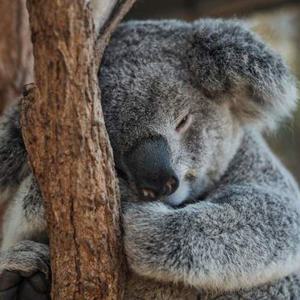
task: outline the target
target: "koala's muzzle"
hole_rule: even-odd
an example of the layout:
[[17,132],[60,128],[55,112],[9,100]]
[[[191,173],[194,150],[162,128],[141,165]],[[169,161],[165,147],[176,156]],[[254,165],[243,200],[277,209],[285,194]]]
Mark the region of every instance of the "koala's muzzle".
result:
[[126,165],[130,172],[130,176],[133,180],[142,198],[146,200],[154,200],[161,196],[169,195],[175,192],[179,184],[179,180],[171,166],[170,159],[170,150],[166,141],[162,136],[144,139],[137,144],[134,148],[127,152],[124,158]]

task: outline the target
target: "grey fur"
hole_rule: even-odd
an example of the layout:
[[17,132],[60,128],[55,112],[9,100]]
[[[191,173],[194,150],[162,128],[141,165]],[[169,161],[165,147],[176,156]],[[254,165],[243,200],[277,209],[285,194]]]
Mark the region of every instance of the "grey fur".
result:
[[[99,75],[101,84],[104,115],[115,157],[116,166],[120,174],[120,185],[123,208],[124,234],[126,253],[131,272],[126,291],[126,299],[300,299],[300,196],[297,184],[289,173],[272,153],[261,137],[260,129],[272,128],[283,118],[289,115],[296,103],[296,88],[294,79],[280,57],[271,50],[254,34],[238,22],[207,19],[191,23],[176,21],[157,21],[131,22],[122,24],[114,35],[106,51]],[[10,211],[19,213],[27,227],[36,229],[27,234],[13,224],[13,213],[6,220],[15,230],[15,237],[7,236],[6,249],[0,257],[0,268],[9,269],[7,259],[15,244],[25,239],[41,240],[47,228],[40,225],[43,218],[42,200],[31,175],[20,175],[27,164],[21,139],[13,141],[9,134],[10,122],[2,122],[0,160],[1,190],[17,185],[5,171],[9,144],[23,156],[14,155],[12,169],[20,185],[13,198]],[[162,135],[170,148],[172,166],[180,181],[179,188],[174,194],[160,198],[153,202],[140,202],[136,183],[132,181],[131,167],[124,158],[140,141]],[[182,135],[175,131],[176,124],[187,112],[193,116],[190,128]],[[14,252],[19,262],[23,257]]]
[[[1,192],[0,199],[0,203],[5,201],[9,199],[16,190],[18,186],[27,175],[29,175],[29,170],[27,162],[27,154],[24,147],[22,139],[20,130],[18,109],[14,108],[8,113],[1,117],[0,122],[0,191]],[[16,157],[18,158],[16,161]]]
[[47,245],[27,240],[18,243],[11,248],[10,251],[6,251],[1,258],[4,263],[1,263],[0,272],[4,269],[7,270],[12,271],[36,273],[38,271],[42,272],[48,277],[50,273],[49,272],[50,261],[49,256],[49,249]]

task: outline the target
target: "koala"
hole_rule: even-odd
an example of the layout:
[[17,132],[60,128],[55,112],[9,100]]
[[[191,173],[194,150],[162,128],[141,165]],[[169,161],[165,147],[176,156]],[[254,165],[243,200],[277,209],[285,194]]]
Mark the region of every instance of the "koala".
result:
[[[132,300],[145,299],[171,300],[198,299],[275,299],[279,300],[300,299],[300,194],[296,181],[269,148],[261,134],[266,130],[271,130],[294,110],[297,98],[296,82],[281,58],[244,24],[236,20],[203,19],[189,23],[175,20],[157,21],[132,21],[121,24],[114,34],[106,50],[99,72],[104,116],[114,155],[121,193],[125,249],[129,270],[124,299]],[[50,282],[49,253],[43,203],[38,187],[30,169],[19,126],[18,106],[2,119],[0,127],[0,189],[3,200],[8,202],[8,211],[5,218],[0,264],[0,299],[48,299]]]

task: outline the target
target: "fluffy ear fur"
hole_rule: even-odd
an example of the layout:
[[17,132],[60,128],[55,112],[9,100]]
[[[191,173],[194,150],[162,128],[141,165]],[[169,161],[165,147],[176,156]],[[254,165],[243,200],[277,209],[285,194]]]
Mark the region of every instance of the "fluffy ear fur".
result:
[[274,52],[256,35],[247,29],[246,25],[236,21],[215,20],[205,19],[193,23],[190,57],[190,68],[194,84],[203,91],[205,95],[213,99],[225,100],[243,123],[272,128],[281,118],[289,115],[296,105],[297,95],[296,82],[279,55]]

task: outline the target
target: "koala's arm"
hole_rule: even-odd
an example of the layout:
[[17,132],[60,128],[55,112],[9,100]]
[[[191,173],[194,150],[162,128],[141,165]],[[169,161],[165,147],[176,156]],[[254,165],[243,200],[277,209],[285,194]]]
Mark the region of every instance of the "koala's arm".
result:
[[0,118],[0,200],[8,202],[6,212],[3,221],[3,237],[0,252],[0,299],[31,299],[40,300],[49,299],[50,289],[50,261],[46,221],[44,215],[44,209],[42,197],[37,184],[29,168],[26,150],[23,143],[19,122],[19,108],[17,105]]
[[[45,231],[45,222],[42,198],[37,184],[31,172],[28,162],[27,153],[23,141],[19,121],[19,106],[17,105],[6,112],[0,119],[0,202],[8,201],[7,210],[3,224],[3,234],[2,249],[6,249],[18,242],[25,239],[37,240],[42,231]],[[45,232],[41,235],[45,236]]]
[[[6,160],[2,160],[3,164],[0,166],[2,179],[2,184],[1,188],[8,190],[10,195],[8,205],[3,224],[3,238],[0,253],[0,299],[15,299],[19,298],[40,300],[49,298],[50,284],[50,262],[49,251],[47,243],[47,229],[42,198],[37,184],[31,174],[25,176],[24,169],[25,160],[16,155],[21,150],[19,145],[11,141],[6,133],[3,137],[6,143],[1,145],[2,149],[13,149],[12,155],[6,155],[6,151],[0,153],[1,158],[6,157]],[[2,167],[10,167],[6,174]],[[10,177],[13,173],[16,177]]]
[[23,180],[28,176],[30,172],[28,164],[27,155],[23,142],[19,122],[19,106],[13,108],[4,114],[0,119],[0,203],[10,200]]
[[161,203],[153,203],[143,204],[127,203],[124,208],[125,244],[128,261],[130,266],[136,273],[163,281],[183,282],[188,285],[201,288],[215,288],[221,290],[231,290],[250,287],[283,277],[299,268],[300,256],[299,252],[300,242],[300,205],[291,197],[254,185],[250,185],[246,184],[229,185],[225,187],[210,198],[198,203],[189,205],[181,209],[172,209]]
[[33,175],[30,175],[24,179],[18,188],[11,202],[9,203],[7,211],[5,215],[3,226],[3,237],[1,250],[6,250],[13,246],[17,243],[24,240],[29,240],[39,242],[47,243],[47,225],[44,210],[44,206],[41,194]]

